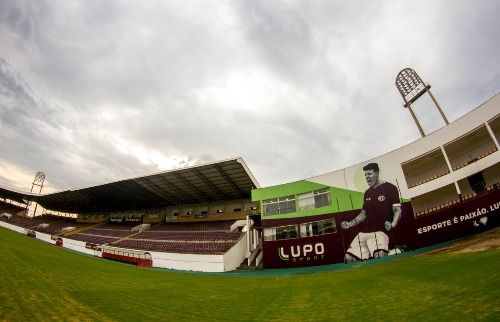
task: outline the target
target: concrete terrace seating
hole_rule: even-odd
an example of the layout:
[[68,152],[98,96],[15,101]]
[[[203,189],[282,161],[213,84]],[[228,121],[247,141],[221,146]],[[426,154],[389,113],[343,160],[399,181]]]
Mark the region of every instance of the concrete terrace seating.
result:
[[450,172],[447,170],[442,172],[426,178],[418,180],[418,181],[413,183],[409,185],[409,188],[411,188],[422,184],[433,180],[448,174]]
[[132,231],[132,228],[138,225],[140,225],[140,223],[136,222],[126,222],[122,223],[107,223],[96,228],[101,229],[106,229],[119,231]]
[[[450,200],[448,201],[428,209],[421,210],[416,212],[416,216],[420,216],[427,215],[431,214],[442,209],[450,207],[456,204],[461,203],[461,199],[453,199],[455,200]],[[492,184],[485,187],[484,192],[480,193],[472,192],[466,195],[463,195],[462,198],[463,201],[483,195],[492,191],[493,190],[499,190],[500,186],[497,182]]]
[[77,233],[67,238],[71,239],[86,242],[96,244],[100,244],[109,243],[117,240],[120,238],[112,237],[108,237],[92,235],[88,235],[84,233]]
[[200,254],[217,254],[224,253],[230,249],[234,244],[234,242],[212,242],[214,241],[198,242],[194,241],[188,242],[169,242],[163,241],[141,240],[126,239],[112,246],[132,249],[136,249],[153,251],[181,253]]
[[169,232],[149,231],[145,231],[131,238],[135,240],[139,239],[150,240],[168,240],[191,241],[237,241],[242,233],[238,232],[176,232]]
[[82,232],[88,235],[106,236],[120,238],[125,237],[134,233],[130,230],[116,230],[112,229],[92,228],[94,229],[89,229]]
[[220,221],[198,222],[172,222],[164,223],[158,226],[153,227],[148,231],[229,231],[231,226],[235,221],[233,220],[228,220],[224,221]]
[[107,223],[103,225],[81,231],[79,233],[68,236],[67,238],[86,242],[95,244],[99,244],[110,243],[119,240],[119,239],[136,233],[131,229],[139,224],[137,223]]
[[0,220],[20,227],[27,228],[31,227],[40,223],[40,222],[37,221],[31,218],[27,218],[15,215],[8,219],[3,217]]
[[[51,234],[55,234],[60,232],[65,228],[69,227],[73,227],[76,228],[81,227],[86,224],[77,223],[75,219],[70,220],[68,217],[66,220],[62,220],[58,222],[56,221],[44,221],[38,226],[33,227],[32,229],[43,233]],[[45,228],[43,224],[48,224],[47,228],[46,226]]]
[[86,224],[77,223],[75,218],[64,217],[47,214],[46,215],[30,218],[32,217],[12,216],[10,219],[2,218],[0,220],[4,220],[4,221],[17,226],[49,234],[54,234],[61,231],[64,227],[80,227]]
[[219,254],[224,253],[237,243],[243,234],[238,230],[231,232],[230,229],[235,220],[228,221],[198,222],[169,223],[165,223],[155,226],[148,230],[114,244],[113,246],[132,249],[166,252],[198,254]]

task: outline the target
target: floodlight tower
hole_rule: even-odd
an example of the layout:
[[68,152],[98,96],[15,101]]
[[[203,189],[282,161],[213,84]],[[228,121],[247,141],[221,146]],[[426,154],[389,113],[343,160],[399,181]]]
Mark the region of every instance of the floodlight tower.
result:
[[[30,192],[34,192],[33,191],[35,187],[39,187],[38,194],[40,194],[44,185],[45,176],[44,172],[43,172],[40,171],[35,174],[34,182],[33,180],[32,186]],[[29,209],[30,204],[31,206],[31,202],[28,202],[26,209],[26,214],[27,216]],[[33,212],[33,216],[36,215],[37,205],[38,205],[35,201],[35,207]]]
[[449,124],[448,120],[430,90],[431,86],[430,84],[425,85],[421,78],[419,76],[412,68],[406,68],[401,70],[397,76],[395,84],[399,91],[405,102],[403,106],[409,110],[417,126],[422,137],[426,136],[412,109],[411,104],[418,100],[421,96],[427,92],[430,96],[435,105],[444,121],[447,126]]

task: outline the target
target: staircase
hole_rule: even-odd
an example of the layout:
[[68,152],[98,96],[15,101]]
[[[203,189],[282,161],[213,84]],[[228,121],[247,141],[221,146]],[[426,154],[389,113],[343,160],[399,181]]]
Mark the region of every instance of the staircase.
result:
[[[239,271],[254,271],[263,269],[262,258],[262,250],[259,248],[257,248],[248,259],[246,257],[237,269]],[[250,265],[248,262],[250,257]],[[256,263],[259,262],[259,264]]]

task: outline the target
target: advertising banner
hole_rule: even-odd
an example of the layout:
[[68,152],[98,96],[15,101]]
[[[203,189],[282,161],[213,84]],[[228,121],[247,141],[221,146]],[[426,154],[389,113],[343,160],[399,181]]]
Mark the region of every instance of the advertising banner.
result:
[[[283,240],[263,241],[264,268],[302,267],[338,263],[353,260],[369,260],[383,256],[390,256],[415,249],[464,237],[468,235],[481,232],[500,225],[500,190],[495,189],[475,197],[420,217],[415,218],[410,201],[401,203],[399,218],[393,227],[385,226],[386,222],[394,220],[394,214],[380,218],[382,224],[372,220],[361,223],[354,223],[363,209],[338,213],[327,214],[315,217],[314,221],[329,218],[335,218],[336,232],[317,236],[303,237],[297,234],[297,238]],[[312,220],[311,218],[290,218],[262,222],[263,228],[281,226],[300,225]]]

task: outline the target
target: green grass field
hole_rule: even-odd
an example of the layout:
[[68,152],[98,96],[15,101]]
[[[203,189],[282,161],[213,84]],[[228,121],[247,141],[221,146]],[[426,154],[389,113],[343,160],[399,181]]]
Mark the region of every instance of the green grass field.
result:
[[460,320],[500,320],[500,249],[462,254],[441,254],[412,256],[349,269],[303,274],[287,270],[273,271],[271,275],[265,271],[247,274],[203,274],[141,268],[103,260],[62,249],[4,229],[0,227],[0,321],[149,321],[153,320],[172,321],[246,321],[381,320],[455,321]]

